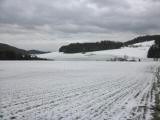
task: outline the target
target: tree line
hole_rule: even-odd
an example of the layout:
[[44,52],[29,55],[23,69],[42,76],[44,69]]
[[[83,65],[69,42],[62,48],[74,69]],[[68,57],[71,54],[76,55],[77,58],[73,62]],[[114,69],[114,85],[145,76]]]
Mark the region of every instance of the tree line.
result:
[[88,43],[72,43],[68,45],[64,46],[62,46],[59,50],[60,52],[69,53],[78,53],[82,52],[83,53],[93,51],[106,50],[113,49],[117,49],[121,47],[122,47],[123,43],[122,42],[106,41],[100,41],[102,42]]
[[6,51],[0,51],[0,60],[47,60],[45,59],[39,58],[35,56],[33,56],[29,54],[18,53],[14,51],[8,50],[4,50]]

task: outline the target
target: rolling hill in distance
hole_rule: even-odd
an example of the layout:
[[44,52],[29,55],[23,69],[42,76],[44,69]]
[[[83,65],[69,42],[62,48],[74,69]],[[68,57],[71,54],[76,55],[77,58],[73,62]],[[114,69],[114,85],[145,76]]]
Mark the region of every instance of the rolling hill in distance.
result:
[[147,54],[149,49],[154,43],[155,40],[160,40],[160,35],[147,35],[145,36],[140,36],[128,41],[124,42],[119,42],[111,41],[107,40],[107,41],[104,40],[100,42],[92,43],[71,43],[71,44],[60,47],[59,52],[51,52],[51,53],[38,50],[32,50],[26,51],[28,50],[21,49],[2,43],[0,43],[0,60],[39,60],[44,59],[63,60],[112,60],[116,58],[121,59],[121,60],[126,59],[126,57],[130,59],[136,59],[140,58],[142,59],[147,58]]

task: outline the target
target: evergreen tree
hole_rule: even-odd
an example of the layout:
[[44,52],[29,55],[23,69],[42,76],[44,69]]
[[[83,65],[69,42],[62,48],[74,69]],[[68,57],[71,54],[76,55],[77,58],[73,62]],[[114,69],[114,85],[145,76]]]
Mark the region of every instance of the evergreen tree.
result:
[[155,40],[155,44],[151,46],[148,52],[148,53],[147,57],[150,58],[160,58],[160,40]]

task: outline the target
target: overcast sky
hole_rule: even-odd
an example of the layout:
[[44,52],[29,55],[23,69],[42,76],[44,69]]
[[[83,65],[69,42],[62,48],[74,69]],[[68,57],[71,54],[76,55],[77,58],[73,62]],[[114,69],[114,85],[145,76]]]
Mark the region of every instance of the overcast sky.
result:
[[59,49],[57,48],[63,44],[66,44],[70,42],[80,42],[93,41],[108,40],[125,41],[131,39],[136,36],[140,35],[151,34],[160,34],[160,0],[0,0],[0,42],[5,43],[11,44],[21,48],[29,49],[54,50]]

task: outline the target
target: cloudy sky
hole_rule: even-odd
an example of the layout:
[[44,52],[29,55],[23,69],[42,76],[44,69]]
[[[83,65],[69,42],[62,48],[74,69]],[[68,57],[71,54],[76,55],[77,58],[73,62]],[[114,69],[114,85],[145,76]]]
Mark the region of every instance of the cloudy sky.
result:
[[21,48],[29,49],[54,50],[59,49],[57,48],[63,44],[66,44],[70,42],[79,42],[107,40],[125,41],[131,39],[136,36],[140,35],[153,34],[160,34],[160,0],[0,0],[0,42],[9,44],[14,45]]

